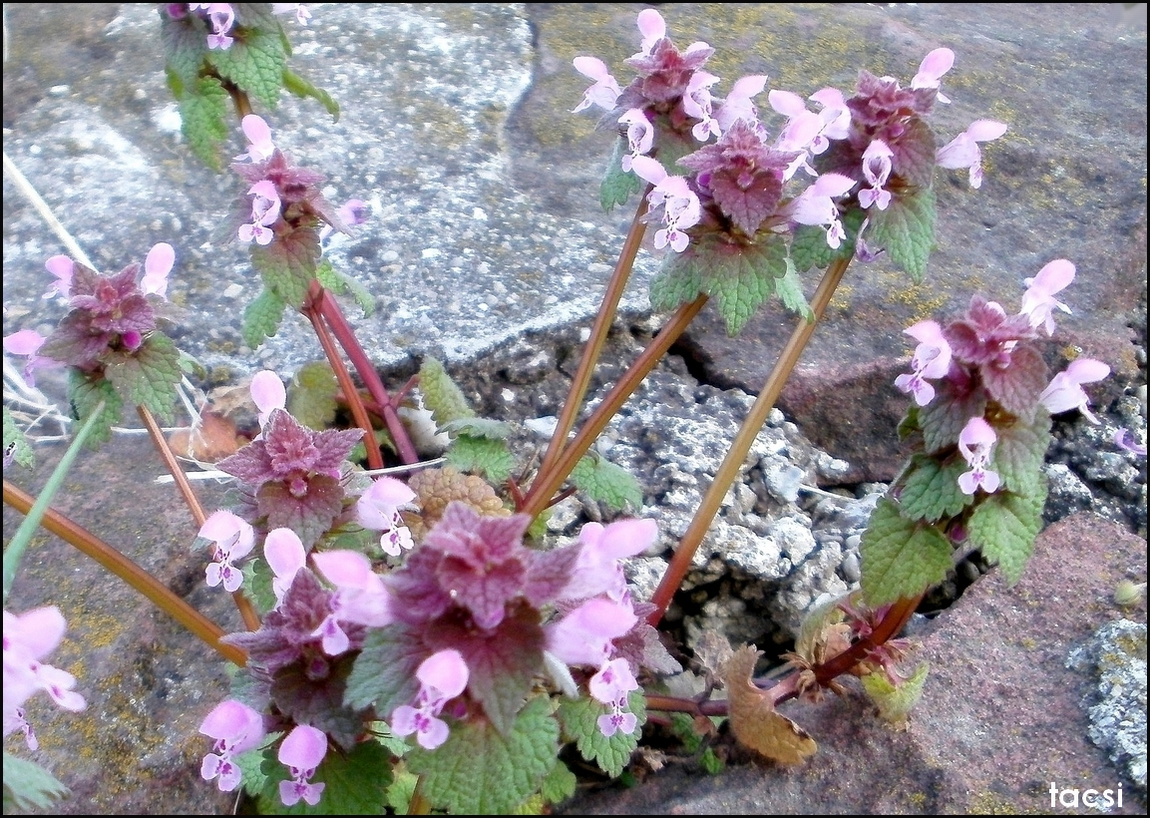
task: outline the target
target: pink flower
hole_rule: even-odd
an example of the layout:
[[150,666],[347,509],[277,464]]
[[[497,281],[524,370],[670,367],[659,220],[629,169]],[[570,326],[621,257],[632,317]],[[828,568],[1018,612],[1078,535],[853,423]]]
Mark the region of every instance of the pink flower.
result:
[[253,376],[249,390],[253,401],[258,411],[258,422],[262,430],[271,412],[275,409],[286,409],[286,389],[280,377],[273,370],[263,370]]
[[1073,281],[1076,272],[1074,264],[1065,259],[1056,259],[1043,267],[1035,277],[1023,280],[1028,288],[1023,295],[1020,314],[1029,315],[1032,328],[1042,326],[1048,336],[1052,334],[1055,327],[1052,313],[1055,308],[1069,314],[1071,310],[1067,305],[1055,299],[1054,294],[1065,288]]
[[271,137],[270,128],[264,119],[254,114],[248,114],[242,119],[241,127],[249,143],[247,153],[236,157],[237,160],[250,159],[254,162],[262,161],[272,156],[276,149]]
[[709,89],[721,78],[706,71],[698,70],[693,73],[684,92],[682,99],[683,109],[687,115],[700,121],[693,126],[692,133],[698,141],[705,141],[712,136],[719,136],[721,132],[719,124],[712,116],[712,96]]
[[[947,48],[939,48],[930,52],[924,59],[920,65],[918,73],[911,79],[911,89],[924,88],[940,88],[940,79],[953,65],[955,57],[954,52]],[[949,99],[939,91],[937,98],[939,102],[950,103]]]
[[563,599],[573,601],[587,599],[604,594],[616,601],[621,601],[627,593],[627,586],[620,561],[638,555],[651,546],[657,538],[657,525],[653,519],[622,519],[605,526],[596,522],[586,523],[580,531],[581,550],[571,572],[571,579],[560,594]]
[[767,77],[763,75],[749,75],[741,78],[734,83],[731,91],[722,102],[715,114],[715,118],[720,128],[724,133],[736,120],[743,119],[753,122],[757,122],[757,111],[752,98],[762,92],[765,88]]
[[280,218],[281,200],[273,182],[266,179],[254,183],[247,193],[253,195],[252,208],[252,223],[241,225],[238,232],[240,240],[249,243],[254,240],[257,244],[265,246],[271,243],[275,233],[269,228]]
[[361,495],[355,506],[357,522],[366,529],[383,532],[380,544],[384,551],[392,556],[399,556],[403,550],[409,550],[415,546],[410,531],[403,522],[399,509],[415,500],[416,494],[402,481],[386,476],[382,476],[375,480],[371,487]]
[[622,157],[621,166],[624,171],[631,171],[633,159],[650,151],[653,144],[654,128],[641,109],[629,109],[619,119],[620,123],[627,125],[627,134],[629,154]]
[[792,220],[801,224],[827,226],[827,239],[829,247],[837,249],[845,238],[845,230],[839,218],[837,205],[834,199],[847,193],[854,185],[855,181],[849,177],[833,173],[828,173],[820,176],[805,189],[784,208],[784,213]]
[[819,115],[824,121],[824,127],[820,136],[821,143],[818,139],[812,147],[812,153],[821,154],[829,145],[828,140],[839,140],[846,139],[849,134],[851,118],[850,110],[846,105],[842,92],[838,88],[828,87],[813,94],[808,98],[822,106]]
[[38,744],[33,729],[25,718],[24,704],[31,696],[40,691],[46,692],[58,706],[73,712],[83,710],[86,706],[85,698],[72,690],[76,681],[71,674],[43,661],[61,642],[67,626],[63,616],[56,606],[45,606],[17,615],[3,610],[3,733],[5,737],[17,730],[23,730],[28,748],[36,751]]
[[641,50],[630,59],[640,58],[649,55],[657,42],[666,36],[666,27],[665,22],[661,15],[655,9],[645,9],[639,12],[637,19],[637,26],[641,35]]
[[274,574],[272,586],[277,599],[277,606],[281,602],[297,573],[306,563],[306,552],[298,535],[292,529],[280,527],[269,532],[264,543],[264,556]]
[[951,142],[939,149],[936,154],[936,163],[941,167],[952,169],[969,168],[969,178],[971,187],[978,189],[982,184],[981,152],[977,144],[999,138],[1006,132],[1008,125],[992,120],[977,120],[970,125],[966,131],[954,138]]
[[235,21],[235,13],[231,5],[227,3],[206,3],[204,4],[189,4],[190,8],[198,7],[207,11],[209,23],[213,30],[207,37],[208,49],[228,50],[235,40],[229,35]]
[[47,339],[39,333],[33,330],[28,329],[18,331],[3,338],[3,349],[12,354],[29,356],[22,373],[29,386],[35,386],[35,370],[64,366],[64,364],[53,359],[38,355],[38,351]]
[[469,677],[469,670],[460,653],[453,649],[444,649],[430,656],[421,663],[415,674],[422,684],[415,706],[401,705],[392,712],[391,727],[393,734],[402,737],[416,733],[418,743],[427,750],[434,750],[447,740],[449,733],[448,725],[438,717],[447,703],[465,690]]
[[61,295],[66,299],[70,297],[70,290],[73,278],[74,266],[72,259],[64,255],[57,255],[48,259],[45,263],[45,267],[56,279],[49,287],[47,291],[43,294],[43,298],[50,298],[57,294]]
[[1146,457],[1147,453],[1147,448],[1145,444],[1139,444],[1130,429],[1126,428],[1122,428],[1115,431],[1113,438],[1114,443],[1123,449],[1139,457]]
[[928,320],[917,323],[904,331],[920,342],[916,348],[911,361],[912,373],[898,376],[895,381],[896,387],[901,391],[912,394],[918,406],[927,406],[935,397],[935,389],[926,379],[936,379],[945,377],[950,367],[952,352],[949,344],[943,335],[940,327],[936,322]]
[[287,14],[294,13],[300,25],[305,26],[312,17],[310,12],[303,3],[272,3],[273,14]]
[[361,624],[373,627],[381,627],[389,624],[395,620],[392,608],[392,596],[379,575],[373,572],[370,560],[363,553],[347,550],[322,551],[312,554],[313,562],[322,575],[337,587],[331,601],[331,612],[312,635],[322,637],[323,651],[333,657],[347,650],[350,644],[348,636],[341,626],[344,622]]
[[885,210],[890,204],[892,194],[883,187],[888,179],[892,168],[893,153],[883,140],[873,140],[864,152],[862,158],[862,169],[864,177],[871,187],[860,189],[858,196],[860,206],[865,209],[874,205],[880,210]]
[[146,272],[140,282],[141,289],[145,294],[154,293],[165,299],[168,282],[168,276],[174,264],[174,248],[168,243],[160,242],[153,246],[147,255],[144,267]]
[[596,57],[580,56],[573,59],[573,66],[582,74],[593,80],[594,84],[585,91],[583,98],[572,112],[579,112],[594,105],[609,110],[613,109],[621,90],[617,82],[609,72],[605,64]]
[[208,517],[200,528],[198,536],[214,542],[213,561],[209,563],[206,569],[206,581],[209,586],[214,587],[222,583],[227,592],[234,592],[241,586],[243,577],[242,571],[234,566],[233,562],[247,555],[253,549],[255,538],[252,526],[228,510],[220,510]]
[[628,633],[638,621],[631,604],[629,597],[620,602],[600,597],[596,597],[585,601],[557,622],[545,626],[546,650],[569,665],[580,665],[599,666],[610,657],[614,650],[613,640]]
[[280,782],[280,796],[283,804],[290,807],[296,804],[302,799],[308,804],[314,806],[318,803],[325,787],[324,783],[311,783],[309,779],[313,776],[327,752],[327,738],[325,733],[308,725],[297,725],[282,742],[278,751],[278,760],[289,768],[292,779]]
[[227,792],[233,791],[241,784],[242,772],[233,757],[258,746],[266,735],[261,714],[241,702],[229,699],[218,704],[205,718],[199,728],[199,732],[216,740],[212,752],[204,757],[201,767],[201,777],[208,781],[218,777],[218,789]]
[[598,717],[597,724],[602,734],[608,738],[620,731],[625,734],[632,734],[637,726],[637,717],[627,710],[630,692],[639,688],[628,663],[625,659],[619,658],[604,663],[600,670],[589,680],[589,691],[593,699],[612,707],[612,712]]
[[1098,418],[1087,409],[1091,401],[1080,385],[1101,380],[1110,375],[1110,367],[1104,363],[1091,358],[1078,358],[1071,362],[1065,371],[1058,373],[1040,395],[1039,399],[1052,415],[1078,408],[1092,423],[1099,424]]
[[632,168],[636,174],[654,186],[648,198],[653,209],[663,205],[663,227],[656,231],[654,238],[654,247],[659,250],[669,245],[676,252],[682,252],[689,242],[689,237],[682,230],[698,223],[701,218],[701,205],[697,196],[689,187],[685,178],[680,176],[670,176],[656,159],[644,156],[633,158]]
[[999,474],[986,468],[989,462],[997,436],[993,429],[982,417],[976,416],[969,420],[959,435],[958,449],[971,469],[958,477],[958,485],[964,494],[972,495],[980,487],[989,493],[995,492],[1000,483]]

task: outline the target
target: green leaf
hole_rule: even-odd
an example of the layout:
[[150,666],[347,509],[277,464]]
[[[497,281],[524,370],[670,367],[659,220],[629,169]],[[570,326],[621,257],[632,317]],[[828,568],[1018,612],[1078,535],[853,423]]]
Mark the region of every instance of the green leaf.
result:
[[781,237],[775,237],[758,244],[737,247],[711,242],[699,249],[702,274],[702,290],[714,299],[720,315],[725,319],[728,336],[735,337],[758,308],[773,292],[775,280],[785,277],[788,272],[787,245]]
[[786,261],[786,273],[781,277],[775,279],[774,286],[777,294],[786,309],[801,316],[807,323],[813,323],[815,319],[813,311],[808,304],[804,295],[801,280],[789,257]]
[[402,625],[394,624],[369,631],[361,651],[348,678],[344,704],[359,711],[373,705],[377,713],[389,718],[395,707],[412,702],[419,693],[419,683],[414,674],[428,654],[420,638],[410,629]]
[[[211,50],[207,52],[207,59],[217,70],[220,75],[271,109],[276,109],[280,90],[283,86],[285,65],[287,55],[279,32],[263,20],[258,27],[246,28],[227,50]],[[278,29],[278,23],[273,20],[272,24]]]
[[425,407],[432,412],[434,421],[439,426],[458,419],[475,417],[475,412],[471,409],[465,396],[448,374],[442,363],[435,358],[427,357],[422,363],[419,374],[419,387]]
[[161,7],[158,11],[161,21],[161,37],[170,86],[173,81],[179,83],[180,89],[173,87],[173,92],[178,99],[183,93],[182,89],[196,84],[204,56],[207,52],[207,26],[197,15],[187,15],[178,19],[172,17]]
[[314,429],[328,429],[334,422],[338,406],[336,396],[339,392],[339,386],[335,375],[327,361],[315,361],[303,365],[296,373],[288,387],[286,409],[298,421],[304,425]]
[[6,460],[11,452],[12,461],[26,468],[32,468],[35,460],[34,452],[28,443],[25,434],[16,424],[6,404],[3,408],[3,443]]
[[576,791],[578,780],[576,776],[562,760],[556,760],[554,765],[541,784],[540,792],[545,800],[552,804],[558,804],[574,795]]
[[597,721],[600,716],[611,712],[611,707],[586,695],[576,700],[565,698],[560,704],[557,713],[565,735],[573,738],[579,751],[586,760],[596,763],[611,778],[618,777],[630,761],[642,732],[641,728],[646,721],[646,701],[641,689],[630,693],[628,701],[630,711],[637,717],[637,725],[634,733],[626,734],[619,731],[609,737],[603,735]]
[[717,775],[725,768],[725,762],[715,752],[713,748],[707,747],[700,757],[700,764],[704,771],[711,775]]
[[266,338],[274,336],[277,331],[287,304],[275,291],[267,287],[244,310],[242,333],[244,341],[252,350],[258,349]]
[[479,474],[494,483],[501,483],[509,477],[515,465],[514,460],[506,441],[462,434],[453,440],[446,454],[447,464],[463,472]]
[[172,341],[163,334],[157,331],[149,334],[135,353],[114,355],[105,365],[105,374],[119,392],[127,397],[130,403],[143,406],[168,423],[173,422],[175,405],[178,398],[178,389],[182,376],[179,353]]
[[907,716],[921,697],[929,669],[928,662],[922,662],[915,669],[910,677],[902,681],[897,687],[891,683],[885,672],[881,671],[868,673],[859,678],[865,691],[878,708],[880,717],[889,723],[898,725],[905,723]]
[[59,800],[69,793],[68,788],[59,781],[45,769],[37,764],[12,755],[5,751],[3,755],[3,806],[5,815],[12,814],[15,809],[23,812],[35,809],[49,810],[55,801]]
[[668,253],[659,270],[651,280],[649,287],[649,296],[653,309],[657,311],[673,311],[681,305],[693,301],[702,291],[702,274],[694,254],[688,253]]
[[353,298],[362,310],[365,317],[370,316],[375,310],[375,299],[365,286],[351,276],[335,270],[328,259],[321,259],[316,270],[316,278],[327,289],[338,294],[350,289]]
[[181,120],[181,132],[193,153],[211,169],[218,172],[224,167],[220,148],[228,137],[227,119],[229,99],[226,91],[215,77],[204,77],[183,88],[183,93],[176,94]]
[[643,500],[642,490],[636,478],[623,468],[607,460],[595,452],[590,452],[577,462],[570,475],[571,482],[592,500],[605,502],[613,509],[623,511],[628,503],[636,513],[642,508]]
[[925,275],[927,263],[934,239],[934,227],[936,218],[935,195],[931,188],[923,188],[911,194],[896,196],[886,210],[870,209],[869,226],[864,238],[872,249],[885,248],[892,261],[910,274],[915,283],[920,283]]
[[615,140],[606,171],[600,186],[600,203],[605,212],[610,212],[615,206],[624,204],[633,193],[639,192],[642,188],[643,182],[635,173],[623,170],[621,164],[622,157],[627,151],[627,141],[622,136]]
[[980,548],[984,557],[989,561],[997,563],[1011,586],[1018,581],[1032,552],[1035,540],[1042,527],[1042,512],[1047,492],[1044,482],[1034,494],[1024,495],[1001,491],[989,496],[980,503],[968,520],[967,529],[971,543]]
[[438,430],[451,434],[452,436],[459,435],[496,440],[505,440],[511,435],[512,427],[510,423],[491,419],[473,417],[471,418],[459,418],[440,425]]
[[283,87],[291,93],[302,98],[310,97],[319,101],[333,118],[333,122],[338,122],[340,111],[338,103],[325,91],[315,86],[310,81],[288,69],[284,68],[282,78]]
[[912,457],[909,470],[904,473],[903,486],[899,499],[903,514],[912,520],[922,520],[932,523],[955,516],[974,500],[973,496],[964,494],[958,484],[958,478],[967,468],[964,460],[952,458],[943,463],[929,456],[918,454]]
[[1019,420],[1007,427],[995,427],[999,438],[994,449],[992,467],[999,474],[1004,489],[1023,495],[1032,495],[1040,491],[1045,479],[1043,468],[1046,453],[1051,440],[1051,419],[1045,408],[1040,406],[1034,422],[1029,423]]
[[835,260],[852,257],[855,248],[858,230],[867,214],[860,208],[854,208],[843,214],[842,221],[847,237],[836,250],[827,244],[827,232],[825,228],[815,225],[798,225],[794,231],[790,247],[790,256],[797,271],[801,273],[814,268],[825,269]]
[[267,288],[275,292],[282,300],[295,309],[302,307],[312,281],[315,277],[320,256],[320,246],[318,232],[312,227],[301,227],[276,237],[269,245],[263,246],[256,244],[251,245],[251,258],[253,266],[260,274]]
[[937,528],[911,519],[902,514],[898,505],[886,497],[879,500],[861,540],[862,573],[861,584],[866,602],[873,607],[894,602],[901,598],[914,598],[932,586],[944,580],[952,566],[950,542]]
[[398,815],[404,815],[409,814],[409,809],[419,777],[409,772],[405,769],[398,769],[393,771],[394,781],[388,788],[386,793],[387,805]]
[[552,769],[558,754],[559,727],[552,714],[550,698],[537,695],[520,711],[509,734],[500,734],[489,721],[478,719],[463,723],[452,723],[448,740],[433,752],[417,746],[407,757],[408,768],[414,773],[423,776],[423,793],[432,806],[463,815],[491,815],[508,813],[538,791],[544,779]]
[[290,780],[290,771],[276,757],[273,748],[264,752],[263,771],[267,776],[257,800],[260,814],[295,815],[381,815],[385,813],[386,801],[386,790],[392,779],[389,753],[376,741],[358,742],[353,750],[345,755],[330,748],[310,781],[325,784],[319,803],[312,807],[302,800],[292,807],[285,807],[280,799],[279,786],[281,781]]
[[70,369],[68,391],[70,403],[78,419],[83,421],[93,414],[97,414],[99,418],[96,422],[93,430],[87,441],[88,446],[94,450],[102,443],[110,439],[113,425],[118,422],[122,414],[122,398],[110,381],[103,377],[89,377],[75,369]]

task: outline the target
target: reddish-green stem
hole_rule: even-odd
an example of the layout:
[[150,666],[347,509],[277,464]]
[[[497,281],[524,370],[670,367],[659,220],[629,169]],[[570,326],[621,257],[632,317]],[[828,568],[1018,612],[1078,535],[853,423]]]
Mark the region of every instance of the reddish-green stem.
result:
[[[207,517],[192,488],[154,417],[146,407],[137,405],[138,413],[154,444],[180,491],[197,525],[201,528]],[[257,630],[260,626],[259,616],[250,601],[242,591],[238,589],[231,595],[248,629]]]
[[848,257],[831,263],[823,277],[812,300],[813,321],[801,320],[781,352],[760,393],[740,428],[687,530],[684,534],[651,600],[656,608],[647,618],[652,627],[658,624],[687,573],[693,556],[711,524],[730,486],[737,477],[747,454],[818,323],[852,258]]
[[[136,589],[160,609],[165,611],[196,636],[218,652],[226,659],[241,667],[246,664],[247,656],[243,650],[219,641],[225,634],[224,630],[207,618],[137,564],[59,512],[50,508],[45,511],[41,526],[66,541]],[[3,501],[25,515],[31,510],[35,499],[5,479],[3,486]]]
[[310,321],[343,393],[348,407],[356,423],[364,431],[364,445],[369,469],[383,469],[383,460],[376,442],[374,428],[356,387],[341,357],[335,343],[314,303],[308,302],[303,306],[303,311]]
[[535,517],[550,505],[553,496],[594,441],[639,385],[679,337],[709,298],[702,293],[693,301],[682,305],[627,370],[609,393],[596,408],[572,441],[562,452],[549,472],[539,474],[518,510]]
[[616,314],[618,303],[624,291],[645,231],[644,217],[647,211],[647,196],[652,188],[648,185],[641,198],[594,322],[578,368],[573,378],[554,431],[537,473],[537,480],[552,469],[566,444],[567,437],[581,408],[607,336]]

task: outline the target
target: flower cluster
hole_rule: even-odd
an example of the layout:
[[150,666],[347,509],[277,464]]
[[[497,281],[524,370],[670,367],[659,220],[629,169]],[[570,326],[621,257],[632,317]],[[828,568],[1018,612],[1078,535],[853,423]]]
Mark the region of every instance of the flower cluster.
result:
[[[1089,409],[1089,398],[1082,386],[1109,376],[1109,366],[1090,358],[1078,358],[1047,382],[1046,364],[1035,343],[1054,332],[1053,311],[1071,311],[1054,296],[1070,284],[1075,276],[1075,266],[1067,259],[1057,259],[1044,266],[1035,277],[1027,279],[1020,312],[1010,316],[1000,304],[974,295],[967,314],[943,327],[933,321],[922,321],[904,331],[919,341],[911,359],[911,372],[897,377],[894,384],[932,417],[943,411],[965,419],[955,441],[969,469],[957,478],[963,494],[972,495],[979,489],[993,494],[1000,485],[999,473],[989,468],[999,436],[994,427],[1019,423],[1034,423],[1039,406],[1052,415],[1077,409],[1093,422],[1099,422]],[[930,381],[942,381],[940,388]]]
[[[233,3],[171,3],[164,6],[166,12],[172,20],[183,20],[191,17],[202,21],[207,27],[206,44],[208,49],[224,51],[230,49],[236,40],[237,11]],[[276,14],[294,14],[299,24],[306,26],[312,15],[304,4],[272,3],[272,11]]]
[[169,275],[176,256],[170,243],[157,243],[147,254],[142,278],[139,264],[131,264],[116,275],[104,276],[64,255],[52,256],[44,265],[55,279],[44,294],[45,298],[59,297],[68,303],[70,310],[52,334],[46,337],[33,330],[21,330],[4,337],[4,348],[10,353],[28,356],[23,375],[33,385],[37,369],[68,365],[87,373],[98,372],[111,362],[138,355],[163,314]]
[[26,720],[25,703],[35,694],[41,691],[46,692],[57,705],[69,711],[81,711],[87,706],[84,697],[73,690],[76,681],[72,674],[42,661],[60,644],[66,629],[66,621],[56,606],[46,606],[17,615],[3,610],[3,733],[5,737],[18,730],[23,732],[28,748],[35,751],[39,746],[31,724]]

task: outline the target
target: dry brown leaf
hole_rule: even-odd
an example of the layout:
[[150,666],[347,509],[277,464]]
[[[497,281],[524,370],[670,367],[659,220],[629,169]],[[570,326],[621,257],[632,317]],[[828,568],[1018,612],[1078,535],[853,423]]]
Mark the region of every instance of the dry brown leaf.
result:
[[817,751],[817,744],[805,731],[790,719],[777,712],[769,695],[755,686],[752,681],[755,665],[762,652],[751,646],[743,646],[725,663],[723,677],[728,690],[731,728],[738,742],[768,758],[784,764],[798,764]]
[[200,462],[213,464],[234,453],[248,441],[238,435],[235,423],[211,409],[204,409],[193,427],[174,430],[169,437],[169,444],[177,455],[191,458]]
[[480,514],[490,516],[508,516],[513,512],[506,508],[492,486],[476,475],[465,475],[450,465],[439,469],[426,469],[413,475],[408,484],[410,489],[416,493],[418,503],[422,511],[419,515],[403,513],[404,520],[416,541],[420,542],[439,520],[449,503],[455,500],[464,502]]

